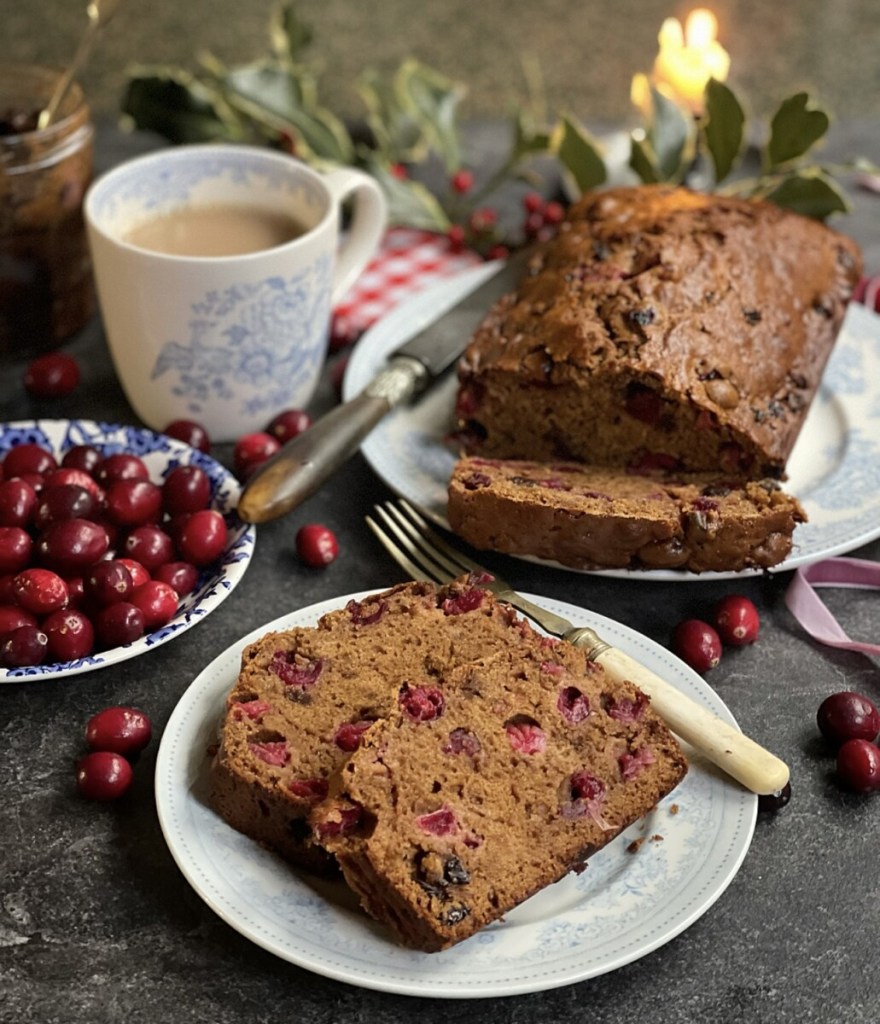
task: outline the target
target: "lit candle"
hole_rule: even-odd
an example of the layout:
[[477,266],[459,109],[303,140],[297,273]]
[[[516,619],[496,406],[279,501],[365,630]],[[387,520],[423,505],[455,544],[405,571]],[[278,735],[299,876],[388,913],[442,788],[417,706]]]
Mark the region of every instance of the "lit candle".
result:
[[718,24],[714,14],[706,9],[695,9],[689,15],[683,28],[677,18],[667,18],[662,25],[658,38],[660,48],[653,67],[652,78],[655,85],[695,113],[701,113],[704,89],[710,77],[723,82],[729,72],[730,58],[717,39]]

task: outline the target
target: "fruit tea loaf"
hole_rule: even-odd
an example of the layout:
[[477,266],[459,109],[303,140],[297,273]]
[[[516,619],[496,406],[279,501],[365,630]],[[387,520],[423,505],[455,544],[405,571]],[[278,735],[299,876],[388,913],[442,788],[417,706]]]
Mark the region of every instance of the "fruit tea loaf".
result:
[[812,400],[862,266],[856,243],[818,222],[765,202],[699,194],[684,188],[658,185],[618,188],[586,195],[574,205],[556,237],[537,250],[518,288],[494,305],[460,360],[457,418],[467,452],[488,457],[569,460],[594,464],[731,473],[756,478],[781,475]]
[[313,842],[307,818],[310,808],[327,794],[327,779],[357,746],[363,731],[395,705],[400,687],[406,680],[441,677],[454,666],[505,648],[519,637],[536,635],[528,624],[490,594],[463,579],[440,589],[428,583],[403,584],[323,616],[315,627],[270,633],[243,650],[240,674],[227,700],[218,749],[211,766],[212,805],[230,825],[298,864],[317,870],[332,868],[332,861]]
[[457,461],[449,487],[447,514],[451,528],[472,546],[520,556],[533,556],[578,569],[681,569],[697,573],[771,567],[783,561],[791,552],[794,527],[806,518],[797,500],[784,494],[776,480],[741,481],[716,473],[627,473],[618,469],[570,463],[541,463],[522,460],[496,460],[468,457]]
[[585,866],[586,859],[653,808],[686,775],[687,763],[675,739],[650,707],[647,697],[628,683],[614,683],[578,649],[562,642],[533,641],[523,650],[520,644],[485,656],[437,678],[410,679],[385,717],[374,725],[331,782],[331,795],[311,813],[317,836],[337,858],[345,878],[371,916],[386,924],[403,944],[430,953],[467,938],[544,887]]

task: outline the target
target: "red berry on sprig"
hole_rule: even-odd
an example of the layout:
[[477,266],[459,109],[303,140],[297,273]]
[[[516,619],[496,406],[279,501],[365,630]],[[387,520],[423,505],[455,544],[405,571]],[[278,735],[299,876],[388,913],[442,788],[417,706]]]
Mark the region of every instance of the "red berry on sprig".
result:
[[474,175],[470,170],[464,169],[460,169],[451,176],[450,185],[453,191],[459,195],[463,195],[467,193],[472,189],[474,182]]

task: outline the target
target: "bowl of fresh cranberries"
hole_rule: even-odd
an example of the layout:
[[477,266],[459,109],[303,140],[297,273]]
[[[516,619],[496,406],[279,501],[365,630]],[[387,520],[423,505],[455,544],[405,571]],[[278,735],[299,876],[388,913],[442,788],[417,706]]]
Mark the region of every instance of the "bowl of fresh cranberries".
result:
[[253,551],[255,531],[235,515],[241,487],[233,474],[206,453],[175,438],[140,428],[79,420],[41,420],[0,425],[0,682],[18,682],[25,678],[51,678],[85,672],[140,655],[192,627],[229,595],[245,572]]

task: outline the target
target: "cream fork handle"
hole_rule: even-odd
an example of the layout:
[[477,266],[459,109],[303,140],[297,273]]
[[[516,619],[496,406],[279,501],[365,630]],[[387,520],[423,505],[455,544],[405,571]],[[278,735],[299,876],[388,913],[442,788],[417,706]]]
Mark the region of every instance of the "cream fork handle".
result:
[[624,652],[599,640],[594,630],[578,628],[565,638],[574,644],[591,650],[591,658],[602,666],[611,678],[628,680],[650,696],[652,706],[673,732],[752,792],[762,795],[778,794],[788,783],[790,776],[789,768],[783,761],[703,706],[690,698]]

